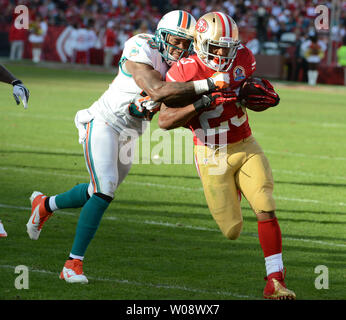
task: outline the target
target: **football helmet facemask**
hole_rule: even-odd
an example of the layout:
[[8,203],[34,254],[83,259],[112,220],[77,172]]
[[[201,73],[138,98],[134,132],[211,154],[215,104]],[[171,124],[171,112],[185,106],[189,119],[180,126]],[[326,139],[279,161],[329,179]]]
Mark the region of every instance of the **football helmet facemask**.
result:
[[[196,22],[195,18],[192,15],[185,11],[179,10],[174,10],[164,15],[158,24],[157,29],[155,33],[155,42],[159,45],[159,49],[160,53],[167,63],[169,65],[179,60],[183,57],[187,56],[193,52],[193,42],[194,30]],[[175,36],[189,40],[190,44],[187,49],[183,49],[173,45],[169,43],[169,36]],[[180,57],[178,59],[174,57],[170,54],[171,48],[173,48],[181,51]]]
[[[220,12],[212,12],[204,15],[197,21],[195,29],[194,49],[198,56],[205,65],[216,71],[226,72],[230,69],[237,54],[237,51],[240,44],[238,28],[234,20],[229,16]],[[228,53],[224,56],[211,53],[211,46],[225,48],[229,49],[223,51]]]

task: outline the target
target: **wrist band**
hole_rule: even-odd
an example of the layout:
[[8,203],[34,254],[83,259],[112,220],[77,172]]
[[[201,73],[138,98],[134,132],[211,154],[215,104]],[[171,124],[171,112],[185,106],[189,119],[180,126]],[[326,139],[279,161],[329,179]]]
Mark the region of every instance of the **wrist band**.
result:
[[18,79],[14,80],[10,83],[14,86],[20,84],[22,84],[22,81]]
[[209,84],[207,79],[203,79],[205,80],[201,80],[193,81],[195,92],[197,95],[200,94],[204,93],[210,90]]

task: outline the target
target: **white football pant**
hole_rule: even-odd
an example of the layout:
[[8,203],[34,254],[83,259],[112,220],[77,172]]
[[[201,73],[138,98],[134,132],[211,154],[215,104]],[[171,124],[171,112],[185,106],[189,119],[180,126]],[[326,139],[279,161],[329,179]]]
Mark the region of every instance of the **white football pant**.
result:
[[136,138],[127,136],[122,134],[120,135],[103,120],[96,118],[86,124],[87,135],[83,146],[85,159],[90,177],[90,182],[88,191],[89,195],[96,193],[101,193],[114,198],[114,192],[127,175],[132,165],[134,154]]

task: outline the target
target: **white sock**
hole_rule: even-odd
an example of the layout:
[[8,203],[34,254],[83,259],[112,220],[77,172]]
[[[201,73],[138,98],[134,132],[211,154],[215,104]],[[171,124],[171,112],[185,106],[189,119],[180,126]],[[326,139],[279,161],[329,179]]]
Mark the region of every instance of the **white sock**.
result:
[[52,211],[55,211],[59,209],[56,204],[55,200],[56,196],[51,196],[49,199],[49,206]]
[[69,256],[69,257],[73,259],[78,259],[82,261],[83,261],[84,257],[85,256],[80,256],[72,254],[71,252]]
[[283,268],[282,253],[278,253],[280,254],[276,254],[266,257],[265,258],[265,264],[266,268],[267,276],[272,273],[277,272],[283,271]]

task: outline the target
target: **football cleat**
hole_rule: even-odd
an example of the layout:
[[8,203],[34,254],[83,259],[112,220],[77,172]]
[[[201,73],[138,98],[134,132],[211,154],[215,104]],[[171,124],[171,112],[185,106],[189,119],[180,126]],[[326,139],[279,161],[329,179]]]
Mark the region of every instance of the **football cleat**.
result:
[[77,259],[71,259],[73,260],[68,260],[66,261],[62,271],[61,272],[59,278],[69,283],[80,283],[84,284],[88,283],[88,279],[86,277],[83,272],[83,263],[81,260]]
[[0,237],[7,237],[7,234],[1,221],[0,222]]
[[34,240],[38,239],[44,223],[51,217],[52,213],[47,211],[44,204],[45,200],[47,197],[40,192],[36,191],[34,191],[31,196],[30,199],[32,207],[32,212],[28,222],[26,225],[27,227],[27,232],[29,235],[30,239]]
[[267,283],[264,289],[263,294],[263,295],[265,299],[281,300],[295,300],[296,296],[294,292],[286,287],[284,280],[286,272],[286,268],[285,270],[285,275],[282,271],[280,272],[275,272],[270,274],[266,277],[263,279],[267,280]]

